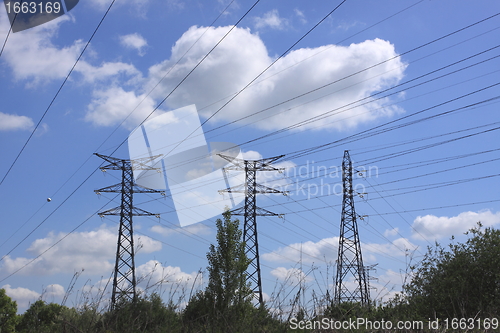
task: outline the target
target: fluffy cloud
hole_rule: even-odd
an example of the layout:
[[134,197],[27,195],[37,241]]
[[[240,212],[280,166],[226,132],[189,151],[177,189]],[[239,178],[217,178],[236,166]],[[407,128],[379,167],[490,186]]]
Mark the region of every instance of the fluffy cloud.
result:
[[[131,130],[150,115],[155,106],[154,100],[146,95],[138,95],[133,91],[127,91],[120,87],[114,86],[107,89],[101,90],[95,90],[93,94],[93,100],[88,108],[85,120],[91,122],[95,125],[102,126],[109,126],[118,124],[124,121],[125,126]],[[151,117],[162,113],[157,111]]]
[[399,228],[395,227],[397,228],[390,229],[386,229],[384,232],[384,235],[385,237],[394,236],[398,234],[399,232]]
[[8,284],[1,287],[5,290],[6,294],[10,297],[17,302],[19,309],[23,309],[28,308],[29,304],[37,300],[41,295],[38,293],[29,289],[20,287],[12,288],[10,284]]
[[299,19],[302,24],[308,23],[307,22],[307,21],[303,12],[298,9],[294,9],[294,11],[296,15]]
[[63,296],[64,298],[65,292],[64,287],[58,284],[53,284],[49,285],[44,289],[42,297],[52,303],[54,299],[62,299]]
[[500,212],[494,213],[488,210],[484,211],[478,212],[467,211],[453,217],[448,217],[444,216],[440,217],[433,215],[418,216],[413,223],[413,232],[412,237],[415,239],[437,239],[446,237],[450,237],[453,235],[459,235],[463,233],[477,225],[477,222],[481,222],[485,226],[492,226],[500,223]]
[[278,10],[274,9],[270,11],[265,13],[262,17],[256,17],[254,18],[255,26],[256,29],[269,28],[280,30],[284,30],[288,25],[288,20],[284,19],[279,16]]
[[147,46],[147,42],[140,34],[136,33],[132,34],[130,34],[122,36],[120,36],[120,41],[122,45],[128,48],[136,49],[141,56],[145,54],[143,49]]
[[34,124],[31,118],[24,116],[20,116],[11,114],[7,114],[0,112],[0,131],[17,130],[24,130],[31,129],[34,125]]
[[[399,58],[384,63],[307,95],[261,113],[256,112],[348,76],[397,55],[393,45],[380,38],[346,46],[327,45],[315,48],[303,48],[292,51],[268,70],[261,79],[248,88],[215,116],[212,121],[227,122],[251,115],[237,124],[251,124],[265,130],[275,130],[298,123],[366,97],[375,92],[398,83],[402,79],[405,66]],[[274,61],[262,40],[248,29],[235,28],[211,54],[172,95],[166,102],[167,107],[176,108],[195,103],[202,115],[207,117],[213,114],[235,93],[246,85]],[[164,98],[173,88],[224,35],[230,27],[207,28],[190,27],[173,46],[171,58],[150,68],[148,90],[164,77],[165,73],[169,73],[153,93],[154,98]],[[348,110],[337,110],[328,117],[299,128],[330,128],[340,130],[383,117],[388,117],[402,110],[395,107],[383,107],[387,100],[381,100]],[[184,53],[204,34],[184,58],[180,60]]]
[[[70,20],[70,16],[65,15],[55,20],[51,21],[37,27],[11,35],[2,57],[10,66],[13,72],[15,80],[32,80],[31,84],[37,84],[46,80],[50,80],[65,77],[75,62],[83,47],[83,41],[77,40],[71,45],[59,48],[50,41],[56,36],[60,25],[66,21]],[[5,28],[8,23],[4,13],[0,14],[3,23],[0,27]]]
[[323,239],[317,242],[308,241],[303,243],[295,243],[279,249],[270,253],[266,253],[262,255],[263,260],[278,262],[288,262],[295,263],[299,262],[301,257],[304,263],[323,262],[332,262],[337,259],[338,237],[329,238]]
[[362,247],[363,251],[372,253],[377,254],[383,254],[395,256],[405,256],[408,251],[413,251],[419,247],[411,243],[408,239],[404,238],[399,238],[389,243],[380,244],[374,243],[362,243]]
[[[75,63],[85,44],[82,40],[76,40],[72,44],[61,47],[56,46],[52,41],[57,37],[60,26],[71,20],[71,16],[65,15],[57,19],[25,31],[10,35],[9,40],[2,57],[10,67],[13,73],[14,79],[27,81],[29,86],[34,86],[47,81],[65,78]],[[119,62],[107,62],[95,67],[81,58],[74,70],[81,74],[86,83],[92,83],[109,79],[121,74],[134,78],[140,77],[140,72],[132,65]],[[0,30],[8,29],[8,21],[4,13],[0,13]]]
[[[72,273],[84,269],[85,274],[106,274],[112,270],[115,257],[117,232],[115,228],[108,228],[103,226],[97,230],[86,232],[75,232],[71,234],[40,257],[20,271],[19,274],[30,275],[48,275],[60,273]],[[56,234],[51,232],[44,238],[35,240],[26,251],[34,257],[41,254],[47,249],[63,237],[65,233],[60,233]],[[21,268],[32,260],[31,258],[20,257],[14,258],[5,256],[1,270],[8,274],[16,271]],[[136,242],[142,253],[150,253],[161,249],[161,243],[153,240],[146,236],[142,236]]]
[[151,260],[146,263],[137,267],[136,270],[136,274],[138,283],[142,288],[146,289],[154,288],[159,285],[166,284],[172,284],[188,286],[199,286],[202,281],[202,277],[196,272],[188,273],[182,272],[181,267],[164,266],[159,262],[155,260]]
[[400,272],[396,272],[392,270],[388,270],[383,274],[379,275],[375,274],[377,270],[375,266],[375,271],[370,273],[370,277],[376,277],[370,281],[371,294],[371,298],[381,302],[385,302],[392,298],[398,293],[400,293],[402,289],[402,285],[405,279],[405,274],[403,270],[400,270]]
[[[150,0],[125,0],[123,1],[119,1],[112,5],[115,7],[126,5],[131,5],[136,8],[136,13],[140,16],[144,15],[145,8],[150,4]],[[100,11],[105,9],[109,7],[111,1],[105,0],[89,0],[92,9],[98,10]],[[175,2],[178,0],[168,0],[168,3]]]
[[[339,237],[332,237],[323,239],[317,242],[308,241],[303,243],[297,243],[291,244],[285,247],[272,252],[263,254],[262,258],[267,261],[298,263],[301,257],[304,263],[317,263],[321,261],[328,263],[333,262],[337,259],[338,249]],[[364,254],[373,262],[376,258],[370,254],[383,254],[404,256],[407,250],[412,251],[418,247],[405,238],[399,238],[390,243],[381,244],[373,243],[360,243]]]
[[206,235],[211,234],[212,231],[211,228],[203,224],[196,224],[185,227],[179,228],[168,228],[158,225],[154,225],[150,230],[154,232],[160,234],[164,236],[173,236],[186,235],[190,236],[195,235]]
[[306,283],[312,280],[312,277],[308,276],[301,270],[297,268],[290,268],[288,269],[284,267],[278,267],[270,272],[271,274],[279,280],[293,286],[297,285],[300,283]]
[[[250,125],[267,130],[274,130],[293,125],[333,110],[326,118],[298,127],[300,129],[312,128],[317,129],[326,128],[342,130],[402,111],[396,107],[383,107],[389,101],[384,99],[351,109],[341,109],[345,105],[366,97],[375,92],[395,84],[402,79],[405,66],[399,58],[392,60],[304,96],[262,112],[257,112],[340,79],[397,55],[392,44],[384,40],[376,39],[346,46],[327,45],[315,48],[305,48],[292,51],[268,70],[264,75],[217,114],[211,121],[218,122],[231,122],[247,116],[238,125]],[[120,71],[137,80],[126,90],[118,82],[110,88],[95,91],[85,119],[99,126],[110,126],[121,122],[142,99],[146,99],[126,122],[130,128],[142,121],[153,109],[156,103],[171,93],[173,88],[183,79],[228,31],[231,27],[191,27],[173,45],[171,58],[150,67],[147,77],[143,82],[133,67],[115,65],[115,73]],[[273,62],[265,45],[258,35],[245,28],[235,28],[224,40],[163,104],[164,109],[174,109],[195,103],[203,118],[211,116],[232,96],[251,81]],[[91,73],[91,69],[84,69],[83,73]]]
[[49,285],[43,290],[41,294],[35,291],[25,288],[21,287],[14,288],[9,284],[2,286],[1,288],[5,290],[7,295],[17,303],[18,307],[18,312],[23,312],[33,303],[39,299],[42,299],[48,302],[55,302],[57,303],[64,297],[65,293],[64,287],[58,284],[53,284]]

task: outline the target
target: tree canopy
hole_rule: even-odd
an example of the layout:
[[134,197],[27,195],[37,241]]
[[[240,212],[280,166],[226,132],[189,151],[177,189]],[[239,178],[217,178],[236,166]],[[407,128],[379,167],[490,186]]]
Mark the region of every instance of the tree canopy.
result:
[[426,318],[463,318],[486,317],[493,314],[498,314],[500,310],[500,230],[489,228],[483,229],[479,222],[478,227],[471,229],[467,234],[471,237],[464,243],[450,244],[447,249],[437,244],[433,248],[429,248],[424,258],[414,269],[414,274],[410,283],[404,286],[405,297],[411,312]]

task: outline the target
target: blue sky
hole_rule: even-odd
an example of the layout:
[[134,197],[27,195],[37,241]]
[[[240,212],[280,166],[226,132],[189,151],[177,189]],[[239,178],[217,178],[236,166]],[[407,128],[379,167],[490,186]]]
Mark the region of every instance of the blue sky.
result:
[[[118,205],[112,194],[95,195],[94,190],[117,183],[119,172],[94,172],[102,162],[93,152],[128,158],[127,136],[143,120],[195,103],[203,122],[216,113],[203,127],[207,140],[237,143],[247,159],[287,154],[277,165],[287,169],[284,174],[259,179],[270,184],[282,184],[291,194],[287,197],[279,195],[258,196],[258,205],[286,217],[258,218],[264,293],[269,297],[282,285],[292,292],[300,279],[310,292],[332,291],[339,230],[341,204],[339,168],[344,150],[349,150],[357,171],[368,170],[355,176],[357,214],[365,217],[358,221],[365,265],[378,264],[371,297],[385,300],[401,289],[409,262],[417,262],[434,241],[447,243],[452,235],[463,241],[463,233],[478,221],[489,227],[500,224],[498,185],[498,105],[499,37],[500,19],[498,2],[348,0],[276,62],[272,63],[341,2],[260,1],[178,88],[170,95],[171,91],[255,3],[250,1],[235,1],[223,12],[229,1],[171,1],[117,0],[10,173],[6,173],[41,118],[111,2],[103,0],[81,1],[69,14],[40,26],[10,35],[0,59],[0,178],[5,178],[1,186],[0,284],[18,303],[21,311],[39,297],[59,303],[70,292],[66,305],[79,305],[109,279],[114,264],[118,217],[99,218],[95,212]],[[205,257],[209,244],[215,242],[215,218],[181,229],[170,198],[136,194],[135,204],[144,209],[162,213],[161,219],[142,217],[134,219],[138,249],[136,261],[138,275],[145,277],[139,287],[161,282],[165,299],[173,285],[189,286],[200,281],[197,272],[208,266]],[[9,29],[6,14],[0,10],[0,39],[3,44]],[[222,109],[223,104],[269,67],[266,72]],[[80,274],[72,290],[70,281],[75,273]]]

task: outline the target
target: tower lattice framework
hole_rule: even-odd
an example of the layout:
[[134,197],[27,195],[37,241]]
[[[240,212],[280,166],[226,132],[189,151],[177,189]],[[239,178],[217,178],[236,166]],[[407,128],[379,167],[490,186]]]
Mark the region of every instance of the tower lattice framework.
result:
[[160,156],[158,155],[134,160],[120,159],[95,153],[99,157],[110,163],[99,168],[103,171],[110,170],[122,170],[122,179],[120,183],[94,191],[98,194],[102,192],[121,193],[121,202],[120,206],[98,213],[99,216],[112,215],[119,215],[120,219],[115,266],[114,271],[113,285],[111,303],[111,307],[114,307],[117,302],[123,298],[133,301],[136,299],[136,285],[133,230],[133,216],[160,216],[157,214],[151,213],[139,208],[133,206],[133,193],[159,193],[164,194],[164,191],[155,190],[140,186],[135,183],[133,173],[134,170],[160,170],[147,165]]
[[281,215],[256,206],[256,198],[257,194],[281,193],[285,194],[285,192],[262,185],[257,183],[257,171],[280,171],[284,170],[270,165],[285,155],[265,159],[255,160],[245,160],[219,154],[218,155],[222,158],[234,164],[224,168],[226,170],[245,171],[245,183],[219,191],[221,192],[232,193],[245,193],[245,206],[231,210],[232,215],[244,216],[243,240],[246,245],[246,254],[250,262],[247,271],[247,280],[252,283],[251,288],[254,295],[262,305],[263,302],[258,239],[256,216],[279,216]]
[[[364,305],[369,305],[369,295],[365,267],[363,263],[357,224],[357,215],[355,211],[354,202],[352,169],[352,162],[350,158],[349,151],[345,149],[344,153],[342,167],[343,193],[343,197],[338,254],[337,265],[337,271],[335,285],[334,302],[338,304],[342,302],[358,302]],[[348,279],[354,276],[355,286],[354,290],[347,287]]]

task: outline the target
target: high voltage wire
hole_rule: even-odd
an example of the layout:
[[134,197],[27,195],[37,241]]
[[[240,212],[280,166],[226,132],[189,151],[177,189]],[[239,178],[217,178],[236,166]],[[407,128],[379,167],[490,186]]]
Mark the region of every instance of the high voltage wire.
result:
[[471,205],[475,205],[489,203],[500,202],[500,198],[495,200],[490,200],[475,202],[462,203],[458,204],[440,206],[428,207],[424,208],[412,209],[402,211],[382,212],[384,213],[370,214],[373,215],[381,216],[384,215],[391,215],[396,214],[411,213],[415,212],[432,210],[450,208],[467,206]]
[[[388,184],[395,183],[403,181],[412,180],[418,178],[429,176],[433,176],[440,173],[447,172],[455,170],[463,169],[464,168],[478,165],[497,161],[500,160],[500,158],[496,158],[488,160],[479,162],[478,162],[446,169],[442,170],[435,171],[423,174],[412,176],[410,177],[389,181],[378,185],[383,185]],[[332,184],[330,183],[325,183],[321,185],[324,186]],[[411,188],[419,187],[418,185],[416,186],[412,186]],[[368,186],[364,188],[370,188],[373,186]],[[311,177],[310,179],[303,180],[306,181],[312,179]],[[298,185],[298,181],[294,183]],[[313,177],[316,178],[320,178],[318,177]],[[477,178],[473,178],[471,179],[475,179]],[[500,129],[500,126],[499,128],[496,129]]]
[[[382,169],[390,169],[397,168],[404,166],[419,164],[415,166],[393,170],[385,173],[392,173],[417,168],[434,164],[446,162],[452,160],[498,151],[500,148],[496,149],[493,149],[472,153],[453,156],[449,157],[409,163],[384,167]],[[360,155],[373,152],[373,151],[391,148],[436,138],[444,136],[463,132],[494,125],[500,123],[500,122],[495,122],[495,123],[467,128],[460,130],[432,136],[411,140],[396,144],[392,144],[382,148],[351,154],[351,156]],[[309,173],[301,173],[293,176],[296,177],[305,178],[310,179],[325,177],[333,172],[337,172],[341,167],[337,165],[328,167],[329,168],[318,166],[315,171],[314,165],[312,165],[312,169]],[[354,169],[362,168],[370,159],[362,160],[357,162],[358,166],[354,167]],[[316,164],[336,159],[338,158],[331,158],[313,162],[312,164]],[[304,166],[308,166],[309,164],[294,165],[294,169],[299,169]],[[324,174],[320,174],[319,168],[324,169]],[[308,177],[309,174],[313,174],[313,178]],[[385,174],[377,172],[378,175]],[[317,176],[314,176],[316,172]]]
[[[395,125],[389,128],[383,128],[384,126],[389,125],[413,116],[420,114],[461,99],[497,86],[500,85],[500,82],[494,84],[460,96],[418,111],[412,113],[396,119],[370,128],[344,138],[310,148],[299,150],[286,154],[290,158],[297,158],[328,149],[330,149],[333,144],[337,144],[345,141],[350,142],[356,141],[384,133],[392,130],[397,129],[446,114],[458,111],[491,101],[492,99],[485,100],[458,108],[422,119],[416,120],[400,125]],[[346,141],[350,139],[352,141]],[[378,130],[375,132],[371,131]]]
[[[417,186],[411,186],[403,188],[395,189],[384,190],[379,192],[387,192],[404,189],[410,188],[413,190],[404,192],[388,195],[384,195],[385,198],[397,196],[404,194],[414,193],[428,190],[433,189],[455,185],[481,180],[494,178],[500,176],[500,174],[494,174],[490,175],[469,178],[437,183],[423,185]],[[302,201],[309,200],[321,197],[330,196],[332,194],[325,194],[320,196],[303,199],[301,199]],[[374,197],[376,198],[364,199],[367,201],[378,200],[383,198],[381,197]],[[331,208],[333,205],[327,205],[327,206],[315,208],[316,209],[324,209]],[[265,206],[262,208],[268,208],[275,205]],[[417,187],[424,187],[420,189],[414,189]],[[490,202],[496,202],[499,200],[494,200]],[[340,206],[340,204],[336,204],[338,205],[333,206]],[[302,210],[297,212],[303,212]],[[489,202],[491,201],[484,201]]]
[[[428,163],[421,166],[426,166],[430,164],[445,162],[456,159],[487,153],[498,151],[500,148],[498,149],[493,149],[474,153],[430,160],[418,162],[416,163],[421,163],[423,162]],[[444,172],[485,163],[498,160],[498,158],[494,158],[489,160],[456,167],[444,170],[436,171],[422,175],[419,175],[408,178],[392,181],[394,182],[405,181],[403,180],[418,178],[424,176],[432,175],[436,173]],[[431,145],[434,146],[452,142],[461,139],[465,139],[477,135],[486,133],[490,130],[484,130],[477,133],[463,136],[449,140],[445,140]],[[294,183],[297,184],[300,182],[306,182],[316,178],[325,177],[331,173],[327,168],[324,174],[320,174],[317,170],[313,170],[309,173],[317,173],[317,175],[312,177],[308,177]],[[395,154],[399,156],[407,154],[412,152],[416,149],[421,150],[425,148],[429,148],[429,144],[415,148],[404,150],[396,153],[392,153],[389,157]],[[291,180],[293,178],[302,178],[308,175],[305,174],[301,174],[291,177],[286,177]],[[199,205],[183,208],[188,209],[205,205],[206,204],[199,204]],[[143,202],[144,203],[155,201],[160,201],[156,197],[155,199]],[[468,128],[467,130],[480,128],[485,126],[478,126],[476,127]],[[453,134],[465,131],[464,130],[452,132],[446,134]],[[177,210],[162,212],[162,214],[175,212]],[[364,160],[357,163],[368,162],[371,160]],[[391,171],[391,173],[404,170],[406,169],[402,169],[400,170]],[[271,185],[277,180],[274,180],[267,184]],[[491,130],[497,130],[500,128],[497,127]],[[438,135],[434,137],[439,137],[444,135]],[[266,206],[267,207],[275,206],[276,205]],[[420,141],[421,140],[416,140],[413,142]],[[382,159],[376,160],[381,161]]]

